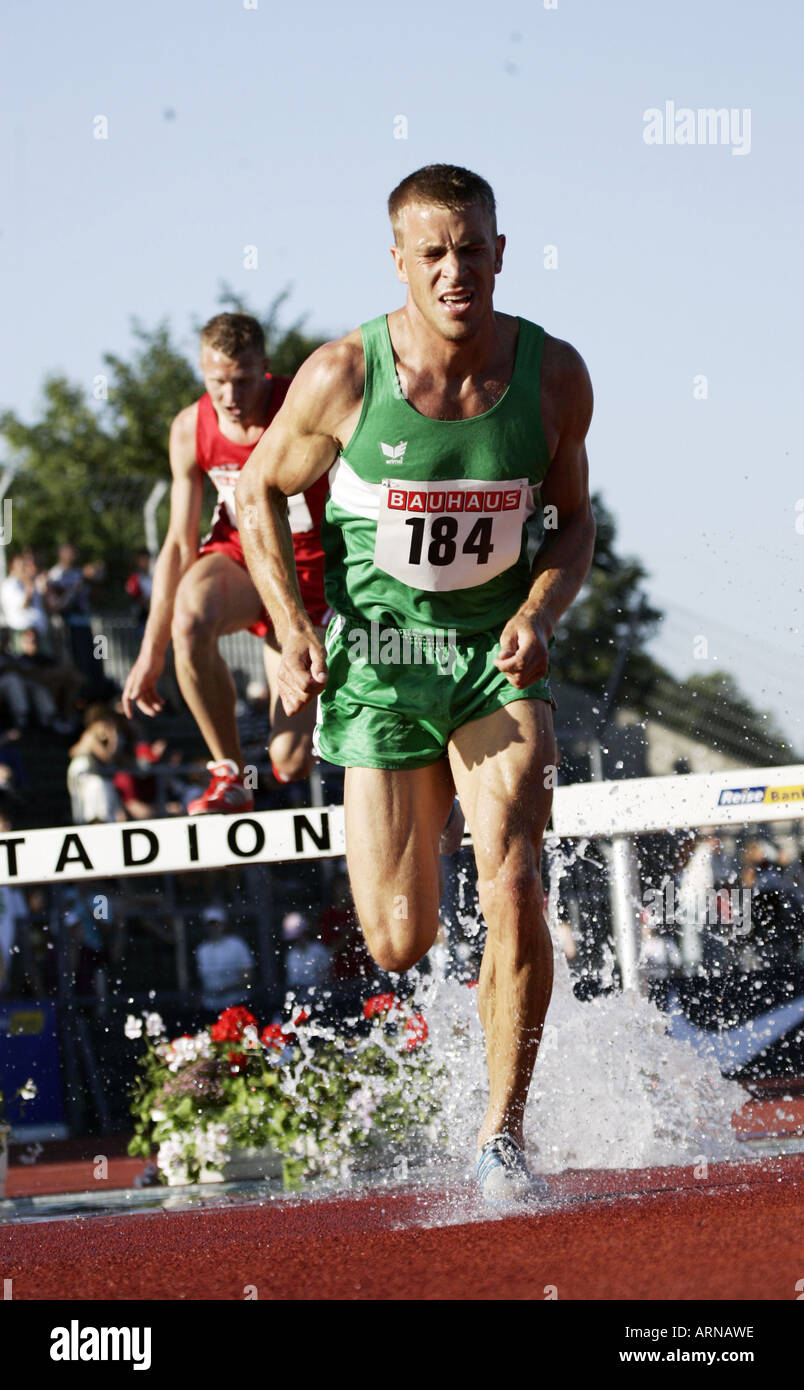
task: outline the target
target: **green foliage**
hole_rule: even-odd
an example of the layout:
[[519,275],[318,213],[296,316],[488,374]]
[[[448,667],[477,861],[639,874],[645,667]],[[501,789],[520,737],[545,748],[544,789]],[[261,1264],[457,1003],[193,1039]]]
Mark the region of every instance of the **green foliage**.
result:
[[154,481],[167,476],[167,441],[170,424],[177,411],[200,394],[201,384],[189,363],[172,341],[167,323],[148,330],[135,321],[133,327],[136,346],[130,363],[111,353],[104,356],[104,372],[92,386],[101,398],[58,375],[44,381],[42,406],[35,422],[27,425],[11,410],[0,416],[0,431],[8,445],[9,461],[19,469],[11,487],[15,545],[29,545],[41,552],[44,563],[52,563],[57,542],[68,539],[80,547],[83,560],[104,560],[113,579],[120,578],[127,567],[131,551],[144,543],[143,506]]
[[167,443],[171,423],[178,411],[202,394],[204,388],[197,368],[189,362],[172,340],[169,325],[166,320],[149,330],[136,319],[131,323],[136,345],[131,363],[112,353],[105,354],[103,360],[109,379],[108,401],[103,403],[100,413],[107,432],[115,443],[115,455],[109,477],[141,476],[149,480],[165,478],[167,470]]
[[592,502],[597,526],[595,553],[591,570],[579,596],[558,625],[550,663],[557,680],[573,683],[605,698],[614,683],[617,704],[628,704],[684,733],[733,756],[764,764],[788,762],[796,756],[773,719],[755,708],[742,692],[733,676],[725,672],[706,672],[678,681],[645,651],[664,615],[645,600],[643,586],[647,573],[640,560],[619,555],[616,548],[616,521],[599,494],[593,494]]
[[290,295],[290,289],[286,288],[276,296],[264,312],[257,311],[224,282],[219,293],[219,304],[224,311],[249,314],[260,322],[265,333],[266,349],[272,373],[279,376],[292,376],[317,347],[321,346],[328,339],[306,333],[304,329],[307,315],[302,315],[287,327],[281,327],[281,311]]
[[594,559],[587,579],[577,599],[558,625],[551,663],[557,679],[573,683],[597,693],[604,692],[613,676],[619,651],[631,628],[632,643],[626,670],[629,684],[638,689],[650,684],[657,669],[655,663],[644,652],[645,645],[655,632],[662,616],[661,612],[644,601],[640,589],[648,574],[639,559],[619,557],[615,547],[617,523],[599,494],[593,494],[592,503],[597,529]]
[[758,710],[744,694],[733,676],[724,670],[693,674],[683,681],[675,683],[662,671],[657,679],[652,694],[656,703],[661,704],[666,718],[672,723],[680,709],[686,709],[696,736],[722,751],[761,765],[785,764],[797,760],[796,752],[771,714]]
[[434,1120],[442,1074],[427,1057],[426,1024],[409,1006],[383,995],[384,1007],[371,1021],[343,1032],[304,1020],[271,1030],[260,1041],[252,1016],[244,1010],[225,1010],[220,1022],[229,1021],[226,1042],[213,1037],[215,1028],[172,1042],[149,1039],[130,1098],[134,1129],[128,1153],[147,1158],[157,1148],[161,1181],[181,1183],[219,1179],[232,1145],[251,1150],[269,1147],[282,1156],[285,1186],[296,1186],[306,1177],[337,1173],[344,1163],[381,1151],[387,1156],[397,1142],[408,1142]]

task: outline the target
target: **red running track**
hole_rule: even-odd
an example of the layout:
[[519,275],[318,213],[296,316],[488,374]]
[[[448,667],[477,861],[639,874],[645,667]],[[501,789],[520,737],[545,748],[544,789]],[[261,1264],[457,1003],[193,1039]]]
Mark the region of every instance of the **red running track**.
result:
[[10,1224],[0,1228],[0,1276],[12,1278],[14,1299],[243,1299],[251,1285],[259,1299],[345,1300],[543,1299],[554,1290],[559,1299],[687,1299],[792,1300],[804,1271],[804,1154],[712,1166],[704,1179],[689,1168],[564,1173],[551,1181],[555,1199],[536,1214],[487,1218],[464,1186],[445,1192],[406,1187],[313,1200],[232,1203],[203,1208]]

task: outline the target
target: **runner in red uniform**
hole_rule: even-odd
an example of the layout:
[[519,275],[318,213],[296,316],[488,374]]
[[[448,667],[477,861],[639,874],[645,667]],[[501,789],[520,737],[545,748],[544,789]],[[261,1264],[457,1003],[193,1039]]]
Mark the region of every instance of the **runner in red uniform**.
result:
[[[171,500],[169,529],[154,570],[150,611],[140,650],[123,691],[124,710],[130,718],[135,704],[146,714],[155,715],[164,704],[156,688],[171,636],[179,685],[209,748],[211,781],[205,793],[188,807],[192,814],[217,811],[240,812],[253,808],[252,791],[246,786],[235,712],[236,693],[232,676],[217,648],[222,635],[245,629],[265,639],[264,653],[271,708],[270,755],[276,777],[285,782],[307,777],[312,767],[313,710],[301,716],[286,717],[277,693],[277,674],[281,658],[270,620],[245,566],[237,525],[234,494],[238,473],[282,404],[291,380],[269,373],[262,330],[256,320],[244,314],[223,313],[208,321],[201,333],[201,369],[208,394],[176,415],[170,433]],[[325,477],[311,488],[287,501],[297,570],[306,608],[317,628],[326,623],[320,524],[328,491]],[[219,494],[210,532],[198,546],[205,473]]]

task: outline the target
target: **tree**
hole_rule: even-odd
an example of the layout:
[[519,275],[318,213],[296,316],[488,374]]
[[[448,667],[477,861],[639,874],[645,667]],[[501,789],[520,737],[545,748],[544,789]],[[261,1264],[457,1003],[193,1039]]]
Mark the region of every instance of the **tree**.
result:
[[618,655],[624,642],[630,639],[630,649],[622,680],[634,692],[649,686],[658,668],[644,650],[645,644],[653,635],[662,617],[661,611],[647,603],[640,589],[648,574],[639,559],[621,557],[615,549],[616,522],[598,493],[591,498],[597,529],[593,563],[580,594],[557,627],[551,663],[557,679],[573,683],[593,692],[605,694],[615,672]]
[[657,677],[648,698],[646,712],[662,719],[669,725],[727,754],[760,765],[782,764],[797,760],[793,746],[785,738],[773,716],[757,709],[741,690],[735,678],[725,670],[694,674],[678,683],[663,668],[657,668]]
[[641,587],[648,575],[640,560],[619,556],[616,547],[616,521],[598,493],[591,498],[597,526],[595,552],[590,573],[577,599],[559,623],[550,663],[557,680],[573,683],[601,696],[601,712],[613,693],[617,705],[629,704],[637,710],[732,756],[769,764],[791,761],[792,750],[772,718],[756,709],[743,693],[733,676],[725,672],[698,673],[680,681],[644,650],[664,616],[646,601]]
[[32,546],[49,559],[60,540],[70,540],[80,548],[84,559],[103,559],[117,577],[132,550],[144,542],[142,507],[154,480],[165,477],[167,468],[167,438],[171,420],[181,407],[200,394],[201,383],[183,354],[173,345],[166,322],[149,331],[135,320],[132,325],[136,346],[130,363],[111,353],[103,355],[104,372],[95,379],[93,396],[62,376],[48,376],[43,385],[43,408],[34,424],[26,424],[11,410],[0,416],[0,430],[9,445],[9,461],[19,469],[12,485],[14,543]]
[[271,371],[277,375],[292,376],[315,349],[328,340],[322,337],[303,332],[307,316],[303,315],[288,327],[281,327],[281,310],[290,295],[290,289],[286,288],[277,295],[265,311],[261,312],[255,310],[224,281],[220,289],[218,301],[224,310],[249,314],[256,318],[263,328]]

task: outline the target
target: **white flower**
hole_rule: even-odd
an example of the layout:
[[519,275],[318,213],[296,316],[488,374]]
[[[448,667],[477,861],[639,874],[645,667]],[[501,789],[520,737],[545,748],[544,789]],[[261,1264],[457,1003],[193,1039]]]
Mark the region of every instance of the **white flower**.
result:
[[145,1026],[146,1034],[150,1037],[159,1037],[163,1035],[164,1031],[164,1024],[160,1014],[156,1012],[150,1012],[145,1014]]
[[136,1039],[141,1037],[142,1033],[142,1020],[132,1015],[128,1015],[124,1027],[125,1036],[130,1039]]
[[176,1073],[183,1067],[202,1057],[210,1055],[209,1045],[198,1041],[206,1035],[199,1034],[194,1037],[189,1036],[182,1036],[173,1040],[161,1054],[168,1065],[170,1071]]
[[242,1040],[243,1044],[247,1050],[258,1050],[260,1045],[259,1035],[255,1026],[250,1024],[246,1026],[243,1031]]
[[28,1101],[34,1099],[37,1094],[37,1087],[33,1080],[29,1078],[19,1092],[20,1097],[24,1101]]
[[150,1117],[153,1122],[157,1122],[167,1119],[166,1111],[159,1108],[155,1108],[151,1110]]

